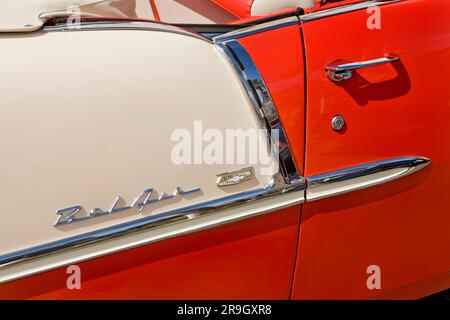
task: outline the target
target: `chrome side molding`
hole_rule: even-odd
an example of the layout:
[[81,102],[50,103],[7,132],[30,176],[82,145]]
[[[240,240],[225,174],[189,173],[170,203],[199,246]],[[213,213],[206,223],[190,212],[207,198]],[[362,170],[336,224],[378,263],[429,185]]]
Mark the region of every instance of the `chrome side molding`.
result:
[[[194,220],[199,217],[225,209],[250,203],[270,197],[283,194],[298,193],[297,200],[291,203],[291,205],[314,201],[335,196],[342,194],[367,188],[394,180],[411,174],[429,165],[432,161],[423,157],[402,157],[378,161],[312,176],[306,179],[299,177],[287,184],[283,174],[276,175],[272,182],[262,188],[248,191],[234,195],[174,210],[153,216],[149,216],[141,219],[73,237],[18,251],[0,256],[0,270],[16,264],[22,263],[86,246],[114,239],[148,229],[185,221]],[[235,217],[228,219],[221,219],[220,224],[235,221]],[[180,234],[174,233],[172,237],[186,233],[180,230]],[[161,235],[161,238],[152,241],[162,240],[168,238]],[[202,224],[197,230],[204,229],[206,225]],[[216,226],[217,222],[211,222],[211,226]],[[195,226],[191,232],[196,231]]]
[[423,157],[402,157],[392,159],[384,160],[360,165],[339,170],[311,176],[307,178],[307,182],[306,201],[313,201],[338,195],[374,186],[403,177],[419,170],[430,164],[430,160]]
[[[57,241],[0,256],[0,269],[21,263],[79,248],[114,239],[134,233],[179,222],[192,220],[210,213],[239,205],[250,203],[254,201],[276,195],[283,194],[295,191],[299,191],[298,200],[293,204],[304,203],[303,192],[305,185],[304,180],[298,180],[295,185],[286,186],[282,183],[278,182],[274,179],[271,183],[261,188],[252,190],[206,202],[166,212],[156,215],[151,215],[141,219],[121,224]],[[229,221],[224,220],[222,224]],[[206,226],[202,225],[202,229]]]

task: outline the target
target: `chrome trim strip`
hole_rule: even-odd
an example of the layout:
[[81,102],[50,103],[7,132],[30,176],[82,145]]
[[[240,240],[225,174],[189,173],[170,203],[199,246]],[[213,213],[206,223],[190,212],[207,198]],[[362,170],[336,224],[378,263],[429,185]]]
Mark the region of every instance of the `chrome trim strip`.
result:
[[185,220],[182,222],[165,225],[160,228],[150,229],[143,232],[130,233],[125,236],[121,237],[103,243],[93,244],[92,250],[90,246],[77,248],[76,247],[61,253],[47,255],[42,258],[10,266],[0,270],[0,284],[27,276],[58,268],[107,255],[172,238],[190,234],[232,223],[258,216],[272,213],[279,210],[297,205],[303,202],[304,191],[302,190],[259,200],[254,202],[233,207],[225,211],[218,211],[213,214],[200,216],[195,219]]
[[[298,195],[293,205],[304,202],[306,182],[304,178],[298,176],[298,172],[274,103],[260,73],[247,52],[237,41],[230,41],[225,44],[220,43],[216,45],[226,56],[233,66],[239,76],[244,88],[247,92],[263,128],[267,128],[268,136],[268,144],[273,160],[279,164],[279,172],[273,178],[271,182],[264,187],[206,202],[146,217],[133,221],[41,245],[0,256],[0,270],[22,263],[79,248],[122,237],[142,231],[175,223],[191,220],[211,213],[241,205],[252,203],[258,200],[280,195],[296,192]],[[274,130],[278,130],[279,140],[272,141],[271,134]],[[222,219],[221,224],[234,221],[233,217]]]
[[306,201],[313,201],[334,196],[341,194],[366,188],[397,179],[403,177],[421,169],[430,164],[430,160],[423,157],[402,157],[392,159],[379,161],[356,166],[344,169],[311,176],[307,178],[307,184]]
[[[269,91],[264,81],[262,76],[253,62],[250,56],[241,44],[235,40],[231,40],[224,43],[217,43],[216,45],[225,55],[234,67],[251,101],[262,126],[268,131],[268,145],[271,151],[279,154],[279,164],[282,176],[285,178],[285,183],[290,184],[299,179],[298,171],[283,128],[277,111]],[[272,132],[276,132],[278,139],[271,140]]]
[[[0,269],[13,265],[65,251],[74,248],[78,248],[121,237],[131,233],[137,232],[176,222],[193,219],[215,211],[226,209],[237,205],[246,204],[257,200],[283,193],[305,190],[305,181],[301,179],[294,185],[285,185],[277,183],[276,180],[262,188],[256,189],[249,191],[186,207],[159,214],[154,216],[148,216],[138,220],[125,223],[99,230],[42,245],[0,256]],[[299,203],[303,202],[303,197],[300,196]]]
[[392,3],[403,1],[404,0],[371,0],[366,2],[350,4],[332,8],[320,11],[314,12],[300,16],[299,18],[302,23],[308,22],[324,18],[337,15],[368,8],[376,6],[380,6]]
[[151,31],[164,32],[188,36],[192,37],[211,43],[213,41],[202,35],[186,29],[168,24],[160,23],[149,21],[150,22],[140,21],[122,21],[118,20],[116,21],[81,22],[78,24],[58,24],[54,26],[45,26],[42,31],[46,32],[79,31],[91,31],[114,30],[132,30]]
[[299,20],[297,16],[293,16],[291,17],[285,18],[245,28],[229,32],[212,38],[213,42],[218,43],[224,43],[228,41],[232,41],[237,39],[243,37],[255,34],[272,30],[288,26],[295,25],[299,25]]

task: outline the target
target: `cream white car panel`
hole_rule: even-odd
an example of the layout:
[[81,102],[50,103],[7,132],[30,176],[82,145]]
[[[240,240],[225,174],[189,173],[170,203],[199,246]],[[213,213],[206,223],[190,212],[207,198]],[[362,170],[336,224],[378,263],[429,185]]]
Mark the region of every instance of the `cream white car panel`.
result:
[[[170,140],[173,130],[180,128],[192,129],[195,120],[202,120],[205,128],[258,128],[258,121],[232,67],[213,45],[195,38],[166,33],[134,31],[88,31],[84,32],[52,32],[18,36],[3,34],[0,44],[4,59],[0,62],[3,74],[0,87],[2,97],[0,135],[3,157],[0,172],[0,191],[5,197],[0,218],[0,255],[99,229],[192,204],[208,201],[245,190],[261,187],[270,182],[271,176],[262,176],[257,164],[255,168],[256,179],[225,189],[216,187],[216,175],[245,167],[233,165],[204,165],[178,166],[172,163],[170,156],[174,144]],[[159,192],[172,192],[177,185],[185,188],[200,187],[203,192],[199,196],[166,204],[161,208],[149,209],[140,214],[132,212],[96,218],[55,228],[55,210],[81,204],[87,210],[98,207],[106,209],[110,207],[115,196],[120,195],[129,203],[145,188],[153,187]],[[26,76],[16,71],[26,69]],[[57,47],[62,50],[47,50]]]

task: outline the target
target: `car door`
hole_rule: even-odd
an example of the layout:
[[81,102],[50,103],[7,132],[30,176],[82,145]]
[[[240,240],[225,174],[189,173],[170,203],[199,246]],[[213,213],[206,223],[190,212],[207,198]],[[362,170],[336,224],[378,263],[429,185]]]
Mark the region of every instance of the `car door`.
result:
[[[408,1],[370,1],[319,12],[301,17],[301,28],[305,45],[307,84],[305,175],[308,179],[307,203],[303,206],[298,254],[292,297],[297,299],[308,298],[418,298],[450,287],[450,231],[450,205],[447,184],[450,178],[449,117],[450,113],[448,83],[450,48],[449,1],[412,0]],[[406,177],[388,171],[398,165],[412,164],[416,160],[424,165],[420,171]],[[358,179],[360,171],[369,170],[378,174],[362,182]],[[361,190],[366,185],[380,184],[372,188]]]

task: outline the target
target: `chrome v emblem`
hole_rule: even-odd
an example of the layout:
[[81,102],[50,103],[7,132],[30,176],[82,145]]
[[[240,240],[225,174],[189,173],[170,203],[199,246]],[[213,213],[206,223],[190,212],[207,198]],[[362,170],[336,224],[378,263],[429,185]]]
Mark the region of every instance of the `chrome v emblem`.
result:
[[228,172],[217,175],[218,179],[217,180],[217,186],[220,187],[230,186],[239,184],[246,181],[252,180],[254,177],[254,171],[253,167],[250,167],[242,169],[232,172]]
[[201,188],[195,188],[185,191],[181,188],[178,185],[172,194],[167,194],[164,192],[157,196],[156,198],[152,197],[155,193],[154,189],[152,188],[147,189],[142,192],[136,197],[131,205],[127,205],[125,200],[121,197],[117,196],[109,210],[105,211],[100,208],[94,208],[87,214],[82,206],[74,206],[62,209],[56,211],[58,218],[54,225],[55,226],[63,225],[75,222],[116,213],[122,212],[133,209],[137,209],[140,213],[147,206],[153,204],[178,197],[183,197],[190,194],[201,192]]

